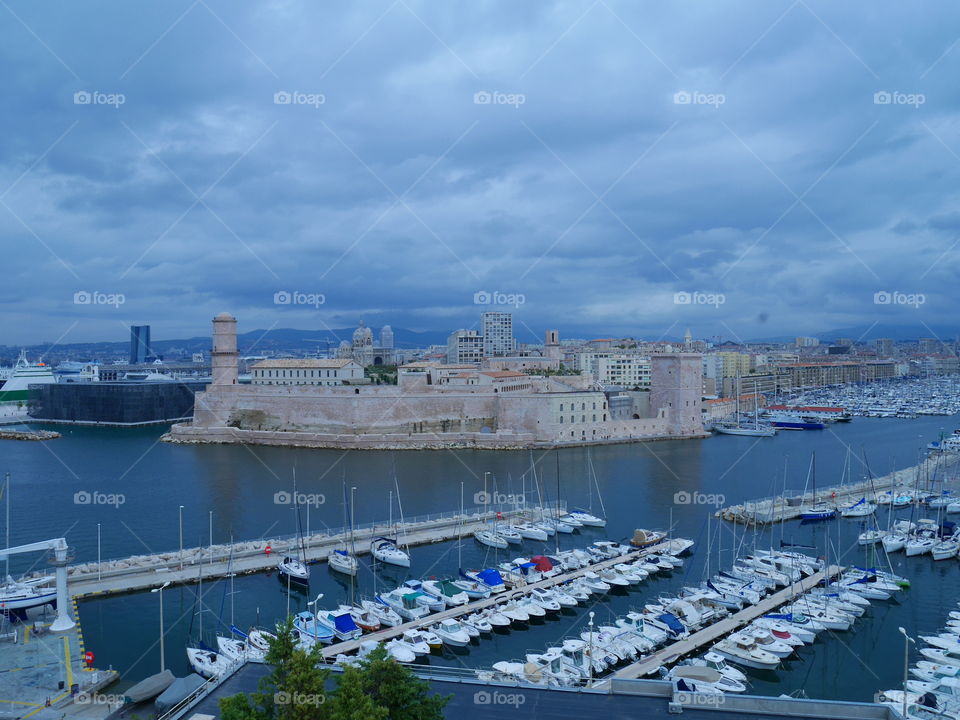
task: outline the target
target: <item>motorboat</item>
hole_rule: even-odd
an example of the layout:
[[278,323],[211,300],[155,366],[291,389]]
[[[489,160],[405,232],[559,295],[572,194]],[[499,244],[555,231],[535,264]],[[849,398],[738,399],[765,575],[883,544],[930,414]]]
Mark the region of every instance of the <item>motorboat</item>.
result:
[[406,592],[415,594],[417,603],[428,608],[432,612],[441,612],[446,607],[446,603],[442,596],[435,596],[426,592],[423,587],[423,583],[418,580],[406,580],[399,589],[402,592]]
[[375,559],[388,564],[410,568],[410,558],[408,553],[400,549],[395,540],[384,537],[377,537],[372,540],[370,546],[371,553]]
[[499,526],[495,531],[498,536],[504,539],[509,543],[514,544],[521,544],[523,539],[522,535],[516,530],[507,525],[503,526]]
[[553,613],[561,611],[561,606],[550,591],[542,588],[538,588],[526,596],[527,599],[547,612]]
[[470,600],[485,599],[493,593],[505,592],[506,587],[501,575],[495,570],[490,569],[479,571],[460,571],[460,579],[453,580],[453,585],[461,592],[465,593]]
[[233,663],[226,657],[216,652],[210,650],[188,647],[186,651],[189,662],[194,672],[207,679],[223,676],[229,671]]
[[403,619],[408,621],[419,620],[429,615],[431,611],[429,607],[418,602],[419,597],[424,594],[400,589],[396,589],[389,592],[376,596],[376,600],[383,605],[387,606]]
[[416,659],[417,655],[410,644],[399,638],[396,638],[384,643],[384,647],[392,658],[399,662],[413,663]]
[[403,618],[387,604],[379,601],[367,600],[361,600],[360,607],[364,611],[377,620],[383,625],[389,627],[394,627],[403,623]]
[[362,630],[368,632],[375,632],[381,628],[383,624],[378,615],[371,611],[361,606],[355,605],[340,605],[337,610],[349,612],[355,624]]
[[324,644],[328,644],[332,642],[334,637],[334,633],[331,627],[327,624],[318,622],[316,616],[312,613],[308,611],[302,611],[295,616],[294,621],[294,628],[301,639],[308,643],[314,643],[319,642]]
[[531,617],[544,618],[547,611],[543,605],[527,596],[518,593],[513,596],[514,602]]
[[[793,654],[796,646],[788,641],[776,638],[766,629],[757,627],[745,629],[742,634],[746,636],[752,636],[758,648],[781,658],[786,658]],[[802,642],[797,641],[798,645],[802,645]]]
[[757,669],[774,669],[779,666],[781,660],[778,656],[760,648],[752,637],[742,633],[733,633],[732,635],[714,645],[710,651],[733,663]]
[[581,580],[592,593],[605,593],[609,591],[611,586],[597,574],[591,571],[583,574]]
[[600,675],[608,666],[607,662],[599,657],[602,653],[598,652],[591,657],[589,653],[590,649],[585,642],[579,639],[568,639],[563,641],[560,651],[566,664],[580,673],[581,678],[595,677]]
[[[678,665],[666,673],[666,678],[675,683],[677,690],[684,692],[711,692],[711,694],[728,692],[737,693],[745,692],[748,687],[741,681],[735,680],[710,667],[691,665]],[[681,682],[684,686],[681,691]]]
[[457,586],[453,580],[447,579],[436,580],[432,579],[422,581],[422,591],[430,595],[443,601],[447,607],[453,607],[463,605],[469,602],[470,598],[466,592]]
[[525,608],[520,606],[514,599],[505,600],[498,601],[494,607],[496,612],[508,618],[511,622],[524,623],[530,621],[530,614]]
[[331,630],[336,640],[343,641],[347,641],[357,639],[362,636],[363,631],[353,620],[351,609],[345,606],[334,611],[318,613],[316,617],[320,624],[325,625]]
[[402,639],[416,655],[427,655],[431,652],[431,648],[425,637],[417,630],[412,629],[405,631],[402,635]]
[[605,568],[600,571],[599,576],[603,581],[612,587],[627,587],[632,584],[632,581],[617,571],[613,568]]
[[681,662],[680,665],[686,665],[710,668],[718,672],[725,677],[740,683],[747,683],[747,677],[744,673],[727,663],[724,657],[714,652],[708,652],[699,658],[691,658]]
[[331,570],[350,576],[356,576],[358,569],[358,559],[345,550],[333,549],[327,556],[328,565]]
[[670,638],[670,634],[666,631],[647,622],[644,615],[642,613],[631,611],[625,617],[616,619],[615,626],[624,630],[632,632],[650,641],[654,646],[658,646],[664,643]]
[[[492,632],[494,624],[488,616],[483,612],[478,612],[460,618],[460,623],[468,628],[474,628],[480,633],[488,634]],[[505,620],[504,626],[509,625],[509,619],[504,617],[503,620]]]
[[469,617],[477,617],[487,622],[493,627],[508,627],[511,623],[511,619],[501,612],[495,606],[478,612]]
[[462,647],[470,644],[470,635],[455,619],[447,618],[431,626],[430,630],[435,634],[446,644],[455,647]]
[[643,529],[636,529],[633,536],[630,541],[630,544],[635,547],[648,547],[661,542],[666,537],[666,533],[661,531],[655,531]]

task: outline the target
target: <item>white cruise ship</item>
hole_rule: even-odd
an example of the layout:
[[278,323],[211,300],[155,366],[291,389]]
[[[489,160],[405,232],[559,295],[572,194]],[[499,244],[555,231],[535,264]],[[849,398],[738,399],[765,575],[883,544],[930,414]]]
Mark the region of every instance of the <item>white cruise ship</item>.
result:
[[27,360],[25,351],[21,351],[13,372],[0,389],[0,402],[11,402],[26,401],[28,397],[28,385],[33,384],[47,384],[57,382],[56,378],[51,367],[42,362],[31,363]]

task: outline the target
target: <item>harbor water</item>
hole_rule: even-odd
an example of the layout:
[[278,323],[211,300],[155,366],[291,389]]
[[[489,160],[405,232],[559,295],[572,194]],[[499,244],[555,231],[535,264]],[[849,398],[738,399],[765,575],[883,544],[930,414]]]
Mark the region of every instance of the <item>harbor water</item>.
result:
[[[352,496],[355,523],[385,522],[392,509],[393,518],[458,510],[462,496],[468,512],[485,500],[506,508],[522,497],[531,507],[557,500],[600,513],[600,500],[591,478],[591,466],[608,521],[607,529],[585,529],[541,543],[529,541],[498,554],[471,538],[411,548],[411,570],[389,567],[372,573],[366,554],[354,586],[321,563],[313,566],[309,592],[287,591],[274,572],[203,581],[201,600],[198,584],[170,587],[163,591],[166,663],[178,676],[189,672],[184,647],[201,639],[213,646],[216,632],[227,635],[229,626],[271,625],[289,610],[297,613],[322,592],[322,607],[392,588],[408,578],[455,575],[459,566],[475,568],[520,556],[585,545],[599,539],[627,540],[635,528],[665,529],[698,542],[683,568],[669,576],[653,577],[622,594],[610,593],[594,605],[484,639],[468,648],[431,655],[429,664],[479,669],[539,651],[582,629],[592,608],[595,624],[613,624],[611,619],[684,585],[699,585],[708,565],[711,572],[730,566],[734,553],[785,541],[815,546],[814,554],[847,564],[875,563],[855,542],[863,522],[843,519],[808,525],[795,521],[757,529],[735,526],[712,517],[717,507],[813,486],[807,470],[815,452],[817,486],[839,485],[848,453],[854,480],[866,476],[865,458],[874,477],[915,464],[928,442],[960,425],[957,416],[910,419],[860,418],[819,431],[783,432],[773,438],[719,436],[706,439],[527,452],[440,451],[358,452],[235,446],[173,445],[158,441],[165,428],[113,429],[58,427],[63,436],[52,441],[0,443],[0,471],[11,472],[11,544],[65,536],[79,563],[176,550],[204,545],[215,543],[289,535],[297,530],[295,508],[288,500],[296,477],[302,531],[345,526],[345,496]],[[827,699],[871,700],[876,691],[900,686],[903,672],[903,625],[912,636],[937,632],[960,597],[958,560],[935,562],[928,556],[906,558],[902,552],[891,556],[894,571],[910,578],[913,586],[890,601],[879,601],[847,632],[826,632],[774,672],[751,671],[752,694],[792,693]],[[145,592],[81,600],[79,607],[87,649],[94,653],[96,667],[118,669],[127,685],[160,669],[158,594]],[[14,557],[9,570],[14,575],[44,566],[40,554]],[[532,463],[542,486],[539,494],[530,480]],[[883,509],[876,520],[884,528],[888,517]]]

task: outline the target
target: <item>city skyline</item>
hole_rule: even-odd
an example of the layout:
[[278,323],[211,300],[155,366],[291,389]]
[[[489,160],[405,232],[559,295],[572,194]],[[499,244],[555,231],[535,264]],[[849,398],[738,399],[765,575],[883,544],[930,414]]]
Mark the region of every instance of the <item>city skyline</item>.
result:
[[[346,327],[358,319],[417,330],[468,327],[479,309],[518,309],[535,335],[562,316],[565,335],[591,330],[658,337],[684,332],[746,339],[880,325],[951,329],[958,219],[949,199],[960,173],[953,71],[960,60],[947,22],[920,26],[906,6],[871,15],[828,5],[743,3],[691,13],[677,5],[653,12],[618,3],[517,8],[505,4],[454,12],[423,3],[321,8],[181,4],[133,9],[108,1],[113,25],[66,5],[54,23],[43,8],[15,3],[3,11],[10,19],[0,31],[19,80],[8,89],[0,167],[6,272],[0,312],[0,339],[11,345],[57,339],[94,341],[148,318],[158,337],[187,336],[226,308],[252,327]],[[903,36],[893,52],[876,37]]]

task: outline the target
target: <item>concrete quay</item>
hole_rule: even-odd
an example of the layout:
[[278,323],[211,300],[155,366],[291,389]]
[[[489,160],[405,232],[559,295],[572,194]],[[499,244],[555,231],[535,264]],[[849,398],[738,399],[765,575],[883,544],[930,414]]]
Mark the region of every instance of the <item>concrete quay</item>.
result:
[[[895,471],[882,477],[836,486],[818,487],[815,494],[812,490],[801,494],[787,494],[764,498],[726,507],[716,512],[715,516],[732,522],[750,525],[761,525],[799,518],[804,507],[817,502],[824,502],[841,509],[849,506],[864,497],[869,501],[875,500],[880,494],[898,487],[911,487],[917,484],[917,478],[935,478],[937,483],[949,472],[956,470],[960,464],[960,455],[942,455],[924,460],[919,465]],[[921,487],[930,486],[931,480],[920,483]]]
[[[68,589],[71,597],[83,597],[151,589],[166,582],[177,583],[197,582],[201,575],[206,579],[273,570],[284,555],[297,553],[297,536],[288,536],[185,549],[181,553],[177,550],[151,555],[134,556],[123,559],[73,565],[68,568]],[[496,518],[496,510],[460,515],[456,513],[412,519],[394,528],[386,523],[363,526],[354,530],[357,555],[369,554],[369,540],[379,536],[397,537],[401,544],[412,546],[448,541],[462,535],[466,537]],[[304,536],[305,553],[308,561],[324,561],[331,550],[344,547],[350,541],[348,529]],[[521,517],[523,511],[501,511],[502,520]],[[29,577],[47,576],[41,573],[33,573]],[[48,575],[52,584],[54,576]]]

